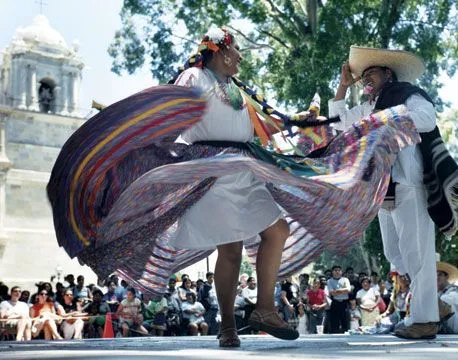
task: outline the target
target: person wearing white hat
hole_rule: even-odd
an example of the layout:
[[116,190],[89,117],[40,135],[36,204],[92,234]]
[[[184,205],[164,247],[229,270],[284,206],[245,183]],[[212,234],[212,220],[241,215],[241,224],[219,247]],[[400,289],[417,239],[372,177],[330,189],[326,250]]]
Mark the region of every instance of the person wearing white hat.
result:
[[437,280],[438,290],[439,306],[441,313],[448,314],[443,321],[441,321],[440,333],[458,334],[458,288],[457,284],[458,278],[458,268],[446,262],[437,262]]
[[[394,331],[397,336],[406,338],[425,339],[434,338],[438,330],[439,313],[437,299],[429,295],[436,289],[435,228],[427,210],[427,198],[423,180],[423,167],[422,156],[418,146],[412,145],[402,150],[398,155],[393,166],[391,175],[392,181],[389,188],[391,203],[387,201],[379,212],[379,220],[381,229],[385,255],[401,275],[408,273],[411,279],[412,298],[411,303],[411,315]],[[422,60],[411,52],[353,46],[350,49],[349,62],[344,63],[341,70],[340,82],[335,98],[329,101],[329,117],[340,116],[341,122],[333,124],[337,130],[348,129],[352,124],[373,112],[397,105],[404,104],[409,111],[411,119],[419,132],[429,132],[436,128],[436,114],[432,101],[425,92],[411,83],[423,74],[425,68]],[[364,103],[347,111],[345,98],[348,87],[360,80],[369,99]]]

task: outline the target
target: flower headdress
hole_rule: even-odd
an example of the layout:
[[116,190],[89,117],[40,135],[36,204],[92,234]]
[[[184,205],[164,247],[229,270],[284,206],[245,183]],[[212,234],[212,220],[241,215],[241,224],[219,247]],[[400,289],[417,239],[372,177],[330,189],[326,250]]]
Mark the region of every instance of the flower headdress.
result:
[[221,48],[218,46],[225,45],[227,48],[232,42],[232,38],[230,34],[227,29],[221,28],[215,27],[217,26],[212,26],[202,40],[198,47],[198,52],[205,50],[210,50],[214,52],[218,52]]

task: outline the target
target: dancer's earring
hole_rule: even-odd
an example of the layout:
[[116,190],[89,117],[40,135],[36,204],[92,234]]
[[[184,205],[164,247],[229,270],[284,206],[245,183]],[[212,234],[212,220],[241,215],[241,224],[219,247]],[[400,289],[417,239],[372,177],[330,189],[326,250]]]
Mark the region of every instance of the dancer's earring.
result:
[[229,56],[225,55],[224,56],[224,64],[229,67],[232,65],[232,60]]

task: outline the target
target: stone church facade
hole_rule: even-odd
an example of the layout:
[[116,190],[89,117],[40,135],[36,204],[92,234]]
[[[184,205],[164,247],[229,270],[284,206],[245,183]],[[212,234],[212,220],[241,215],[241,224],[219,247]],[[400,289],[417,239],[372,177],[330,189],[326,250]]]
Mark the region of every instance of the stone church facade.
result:
[[34,291],[34,284],[39,281],[47,281],[54,275],[62,281],[65,274],[85,275],[87,283],[96,281],[95,275],[87,266],[82,266],[74,259],[70,259],[63,249],[58,247],[54,231],[51,209],[46,196],[46,186],[49,180],[51,170],[62,146],[71,134],[86,121],[79,111],[79,90],[84,62],[78,54],[78,43],[68,46],[62,36],[50,26],[46,17],[38,15],[31,26],[17,30],[11,42],[3,52],[3,58],[0,64],[0,280],[10,286],[17,284]]
[[[87,284],[96,282],[96,276],[89,267],[80,265],[76,259],[71,260],[64,250],[57,245],[50,206],[46,194],[46,188],[52,168],[61,148],[70,135],[86,121],[79,108],[79,92],[84,64],[78,53],[78,43],[68,46],[63,37],[50,26],[47,18],[39,14],[30,26],[16,30],[12,40],[3,51],[0,60],[0,280],[10,286],[19,285],[26,289],[35,290],[34,284],[40,281],[49,281],[52,276],[61,281],[66,274],[84,275]],[[181,271],[190,275],[193,280],[204,279],[206,271],[214,269],[216,258],[216,252],[210,257]]]

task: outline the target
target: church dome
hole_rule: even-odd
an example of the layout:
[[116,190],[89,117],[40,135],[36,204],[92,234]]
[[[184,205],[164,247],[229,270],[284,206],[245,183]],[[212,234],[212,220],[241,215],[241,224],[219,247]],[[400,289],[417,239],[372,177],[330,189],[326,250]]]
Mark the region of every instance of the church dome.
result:
[[34,18],[32,25],[17,30],[15,38],[20,41],[21,40],[27,44],[35,44],[41,46],[49,47],[64,50],[69,48],[68,47],[64,39],[60,33],[49,25],[49,21],[44,15],[39,15]]

